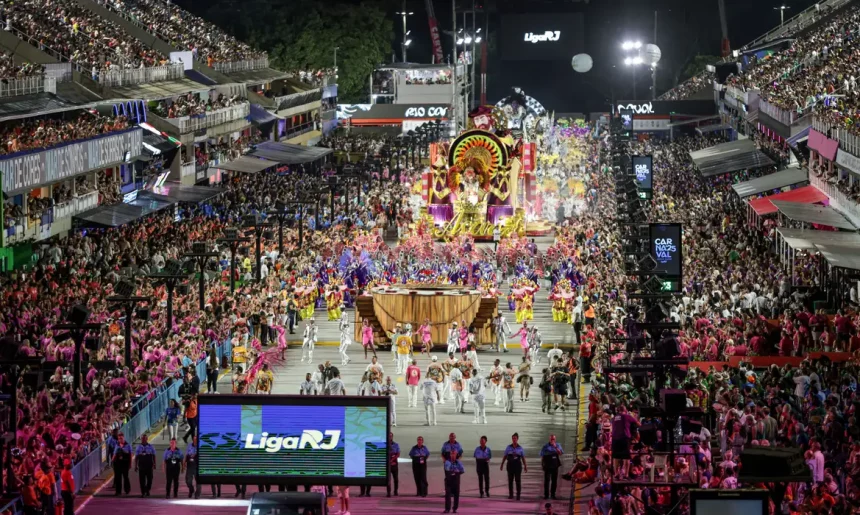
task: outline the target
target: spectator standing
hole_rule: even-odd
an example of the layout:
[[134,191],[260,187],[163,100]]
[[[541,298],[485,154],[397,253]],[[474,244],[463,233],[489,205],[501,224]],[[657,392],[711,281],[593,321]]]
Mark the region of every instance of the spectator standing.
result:
[[63,469],[60,475],[61,481],[61,495],[64,509],[63,510],[64,515],[74,515],[75,511],[74,504],[75,482],[71,471],[72,467],[72,461],[66,458],[63,462]]

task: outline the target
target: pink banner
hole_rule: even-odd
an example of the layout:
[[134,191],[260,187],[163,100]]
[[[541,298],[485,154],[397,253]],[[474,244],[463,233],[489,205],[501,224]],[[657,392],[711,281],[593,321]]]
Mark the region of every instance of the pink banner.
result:
[[808,141],[808,147],[817,152],[823,157],[829,161],[833,161],[835,160],[838,147],[838,141],[828,138],[823,134],[814,129],[810,129]]
[[443,51],[439,31],[435,17],[428,17],[428,20],[433,49],[435,64],[439,64],[443,63]]

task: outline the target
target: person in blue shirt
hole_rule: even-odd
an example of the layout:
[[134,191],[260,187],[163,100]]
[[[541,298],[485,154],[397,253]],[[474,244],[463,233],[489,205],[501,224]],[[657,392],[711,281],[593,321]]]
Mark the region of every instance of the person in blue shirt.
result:
[[487,445],[488,440],[486,436],[481,436],[480,441],[480,445],[474,450],[474,457],[476,460],[476,468],[478,476],[480,496],[482,499],[485,495],[488,497],[490,496],[489,489],[490,480],[489,479],[489,463],[492,457],[491,449]]
[[141,436],[141,442],[137,447],[134,454],[134,469],[139,475],[139,482],[141,493],[141,497],[146,497],[150,495],[156,461],[156,452],[154,447],[148,443],[148,435],[145,434]]
[[443,460],[448,461],[450,454],[455,453],[458,460],[461,456],[462,458],[463,450],[461,446],[456,440],[456,433],[449,433],[449,440],[442,445],[441,453]]
[[176,443],[176,438],[170,439],[170,447],[164,452],[163,459],[163,470],[167,479],[167,488],[166,497],[170,499],[171,487],[173,487],[173,494],[174,498],[178,498],[178,493],[179,477],[182,467],[183,455],[182,451],[177,448]]
[[189,491],[188,498],[196,495],[195,499],[200,497],[200,489],[198,484],[196,491],[194,482],[197,476],[198,461],[197,457],[198,449],[198,438],[195,434],[192,438],[192,443],[187,447],[183,464],[186,471],[185,481]]
[[414,481],[416,486],[417,496],[426,497],[428,485],[426,471],[427,473],[427,460],[430,454],[429,449],[425,446],[423,437],[417,436],[417,444],[411,448],[409,455],[412,460],[412,469]]
[[166,423],[168,430],[170,439],[174,439],[177,438],[180,413],[181,415],[181,410],[176,399],[171,399],[169,402],[169,406],[166,410],[165,415],[166,419]]
[[[389,433],[389,459],[391,478],[393,480],[394,488],[394,496],[398,496],[399,482],[399,470],[398,461],[401,452],[399,445],[394,441],[393,437],[394,437],[393,433]],[[387,496],[391,497],[391,481],[389,481],[387,491]]]
[[114,481],[115,495],[118,496],[122,494],[124,488],[125,494],[128,495],[131,489],[129,477],[129,471],[131,467],[132,455],[132,448],[130,444],[125,441],[124,434],[120,432],[117,436],[117,442],[112,457],[112,462],[115,476]]
[[516,500],[520,500],[521,492],[521,476],[523,471],[527,472],[527,466],[524,449],[518,443],[518,433],[512,434],[512,443],[506,447],[500,468],[500,470],[504,469],[505,464],[507,463],[507,469],[509,492],[509,499],[514,499],[514,483],[516,483]]
[[556,436],[552,433],[549,438],[549,442],[543,446],[540,452],[544,474],[544,479],[543,483],[544,489],[544,499],[551,497],[556,500],[558,473],[561,466],[561,457],[563,453],[562,447],[556,441]]
[[460,489],[460,478],[465,471],[463,466],[459,459],[459,455],[453,452],[449,454],[449,459],[444,463],[445,477],[445,508],[444,513],[457,513],[459,503]]

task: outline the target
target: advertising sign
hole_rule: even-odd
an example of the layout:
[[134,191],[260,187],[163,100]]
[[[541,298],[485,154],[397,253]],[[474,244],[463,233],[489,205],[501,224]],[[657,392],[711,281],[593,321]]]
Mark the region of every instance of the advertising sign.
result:
[[0,162],[0,171],[3,177],[4,192],[8,195],[31,189],[35,187],[66,179],[88,171],[106,168],[125,162],[130,158],[141,155],[142,143],[142,129],[136,128],[119,134],[114,134],[53,148],[39,152],[23,152],[4,157]]
[[680,282],[682,275],[682,225],[678,223],[654,223],[649,226],[649,239],[651,255],[657,264],[655,270],[665,272],[660,278],[665,281]]
[[622,123],[622,130],[627,131],[632,131],[634,123],[634,111],[627,109],[621,109],[619,113]]
[[[652,194],[652,181],[653,159],[649,154],[648,156],[632,156],[632,164],[636,182],[640,192],[640,198],[646,199],[650,199]],[[645,196],[642,195],[644,192]]]
[[257,395],[201,395],[199,399],[199,478],[201,482],[249,484],[291,484],[386,485],[388,474],[388,399],[384,397]]
[[571,56],[582,51],[584,47],[584,25],[582,13],[524,13],[503,15],[501,22],[501,54],[503,60],[554,61],[554,60],[570,62]]

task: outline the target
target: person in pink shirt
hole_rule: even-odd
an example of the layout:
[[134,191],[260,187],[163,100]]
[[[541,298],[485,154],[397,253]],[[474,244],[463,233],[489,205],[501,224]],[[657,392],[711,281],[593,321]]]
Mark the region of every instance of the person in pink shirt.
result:
[[524,320],[522,327],[515,333],[510,337],[520,336],[520,344],[525,356],[528,356],[529,346],[528,339],[529,329],[526,322]]
[[468,347],[468,327],[465,320],[461,320],[461,324],[459,330],[459,334],[458,338],[460,350],[463,355]]
[[374,345],[373,328],[369,324],[368,319],[362,319],[362,343],[364,350],[365,359],[367,359],[368,348],[370,349],[374,357],[376,356]]
[[425,319],[424,323],[419,327],[418,333],[422,346],[421,353],[426,353],[429,357],[431,350],[432,346],[431,337],[431,325],[429,319]]
[[408,393],[408,405],[411,407],[416,407],[418,398],[418,388],[420,383],[421,373],[420,369],[417,365],[417,360],[413,359],[411,363],[407,368],[405,373]]

